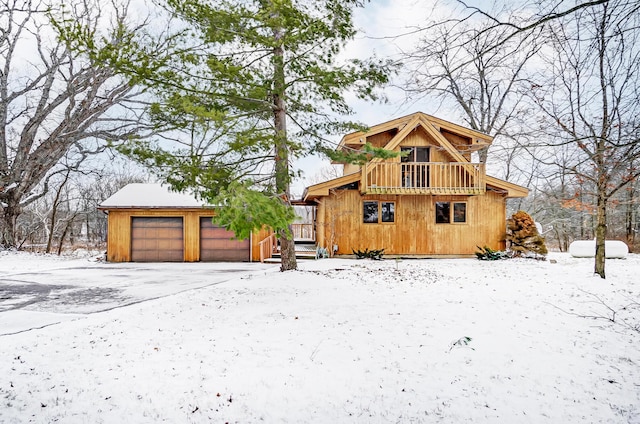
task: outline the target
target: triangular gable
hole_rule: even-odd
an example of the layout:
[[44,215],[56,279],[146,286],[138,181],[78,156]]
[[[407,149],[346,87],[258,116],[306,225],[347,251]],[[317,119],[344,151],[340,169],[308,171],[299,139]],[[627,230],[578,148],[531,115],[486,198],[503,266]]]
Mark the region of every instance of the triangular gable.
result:
[[[420,116],[416,116],[407,123],[384,147],[387,150],[392,150],[400,144],[406,137],[410,133],[416,128],[421,125],[421,121]],[[371,162],[378,162],[383,160],[379,158],[374,158]]]
[[469,161],[464,157],[458,151],[437,129],[420,114],[416,114],[416,117],[407,124],[385,147],[386,150],[393,150],[398,147],[407,135],[413,130],[418,127],[422,127],[435,141],[451,155],[455,162],[465,163]]
[[339,148],[349,145],[363,145],[367,137],[374,136],[395,129],[401,131],[407,127],[416,117],[426,122],[435,129],[436,132],[440,133],[440,128],[452,133],[471,139],[471,145],[477,149],[491,144],[493,137],[481,132],[420,112],[417,112],[406,116],[372,126],[366,132],[360,131],[348,134],[343,137],[339,144]]

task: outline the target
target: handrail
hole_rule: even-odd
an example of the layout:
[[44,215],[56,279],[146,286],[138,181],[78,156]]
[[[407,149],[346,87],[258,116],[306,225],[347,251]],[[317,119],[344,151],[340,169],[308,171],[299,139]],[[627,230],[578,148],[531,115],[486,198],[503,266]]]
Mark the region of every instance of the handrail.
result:
[[484,193],[486,186],[485,164],[479,163],[469,163],[411,162],[380,162],[368,164],[363,176],[363,189],[367,192],[408,193],[453,194],[479,194]]
[[313,223],[292,223],[291,226],[292,233],[294,240],[298,240],[302,239],[307,240],[315,240],[315,231]]
[[260,262],[263,263],[267,259],[271,259],[276,248],[277,244],[277,238],[275,233],[273,233],[261,241],[260,241],[258,245],[260,254]]

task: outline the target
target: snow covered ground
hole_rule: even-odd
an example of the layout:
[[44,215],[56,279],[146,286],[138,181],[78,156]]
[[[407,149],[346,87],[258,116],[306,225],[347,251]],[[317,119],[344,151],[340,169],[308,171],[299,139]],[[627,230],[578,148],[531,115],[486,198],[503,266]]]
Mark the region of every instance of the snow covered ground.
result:
[[[239,273],[231,280],[210,286],[195,285],[185,291],[88,315],[70,306],[71,319],[40,329],[0,337],[0,423],[160,423],[283,423],[640,423],[640,255],[629,255],[626,260],[607,260],[607,280],[592,276],[593,259],[578,259],[558,253],[550,255],[557,263],[522,260],[483,262],[472,259],[359,261],[340,259],[300,262],[300,271],[279,273],[276,267]],[[76,269],[75,280],[99,278],[87,259],[73,259],[79,266],[69,267],[68,260],[11,253],[0,257],[0,277],[22,271],[39,272],[46,283],[47,270],[57,267]],[[183,264],[182,283],[203,279],[199,264]],[[163,267],[159,267],[158,281],[163,281]],[[24,310],[25,317],[42,312]],[[122,264],[123,269],[140,265]]]

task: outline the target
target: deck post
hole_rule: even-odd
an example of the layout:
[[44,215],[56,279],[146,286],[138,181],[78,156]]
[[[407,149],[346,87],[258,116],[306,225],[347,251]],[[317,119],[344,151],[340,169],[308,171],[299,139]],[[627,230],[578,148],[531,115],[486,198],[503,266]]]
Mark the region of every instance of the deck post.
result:
[[326,232],[325,219],[325,201],[321,199],[318,203],[316,211],[316,238],[317,246],[327,248],[328,251],[332,251],[328,248],[333,248],[329,246],[325,246],[325,236]]

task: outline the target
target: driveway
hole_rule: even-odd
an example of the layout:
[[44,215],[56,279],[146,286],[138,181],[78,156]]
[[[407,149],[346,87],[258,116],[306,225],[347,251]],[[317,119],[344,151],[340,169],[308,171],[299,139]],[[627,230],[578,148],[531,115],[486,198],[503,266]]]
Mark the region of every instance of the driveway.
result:
[[0,273],[0,335],[11,334],[45,326],[94,313],[101,312],[208,286],[243,277],[247,278],[254,273],[263,273],[278,267],[273,264],[248,263],[96,263],[71,261],[68,266],[59,262],[55,268],[31,271],[25,266],[11,272]]

